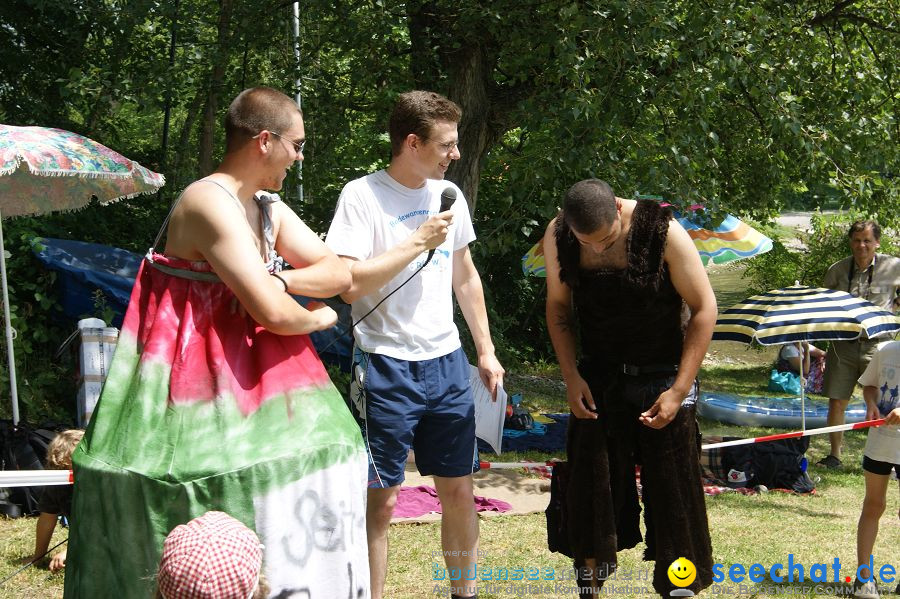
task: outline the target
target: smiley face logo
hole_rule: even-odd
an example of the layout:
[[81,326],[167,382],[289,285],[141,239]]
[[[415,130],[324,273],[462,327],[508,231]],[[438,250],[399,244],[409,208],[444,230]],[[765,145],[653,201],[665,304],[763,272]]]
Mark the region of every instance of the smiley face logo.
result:
[[671,563],[667,571],[668,577],[671,583],[677,587],[686,587],[693,583],[696,577],[696,569],[693,563],[684,557],[681,557]]

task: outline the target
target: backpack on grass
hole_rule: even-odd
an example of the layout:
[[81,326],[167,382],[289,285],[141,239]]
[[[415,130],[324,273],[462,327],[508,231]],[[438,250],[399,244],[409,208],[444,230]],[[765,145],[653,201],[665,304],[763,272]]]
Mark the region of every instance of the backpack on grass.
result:
[[763,485],[771,489],[787,489],[801,494],[812,492],[815,488],[815,484],[806,471],[805,453],[809,445],[809,437],[801,437],[726,448],[722,448],[722,468],[729,473],[728,484],[733,483],[731,472],[735,473],[734,486],[746,486],[751,487]]
[[[48,446],[59,430],[63,430],[68,427],[49,424],[36,428],[21,422],[15,428],[10,420],[1,420],[0,425],[0,470],[43,470]],[[11,488],[0,488],[0,514],[13,518],[38,514],[38,497],[41,487],[13,487]]]

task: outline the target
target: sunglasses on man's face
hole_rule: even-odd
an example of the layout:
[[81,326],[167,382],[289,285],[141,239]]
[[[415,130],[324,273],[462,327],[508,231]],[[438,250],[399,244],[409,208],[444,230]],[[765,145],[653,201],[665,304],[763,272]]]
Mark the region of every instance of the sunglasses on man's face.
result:
[[[298,142],[293,141],[274,131],[267,131],[272,135],[274,135],[279,138],[291,144],[294,148],[297,154],[301,154],[304,149],[306,141],[305,139]],[[261,132],[252,138],[255,139],[259,137],[262,132]]]

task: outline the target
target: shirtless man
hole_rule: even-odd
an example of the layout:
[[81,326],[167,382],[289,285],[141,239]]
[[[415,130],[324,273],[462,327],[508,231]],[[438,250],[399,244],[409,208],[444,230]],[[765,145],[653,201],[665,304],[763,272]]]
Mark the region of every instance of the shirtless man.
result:
[[[634,483],[635,465],[640,465],[646,528],[647,559],[655,559],[654,588],[665,597],[673,588],[665,571],[680,556],[693,561],[698,575],[690,587],[695,593],[711,584],[711,547],[700,475],[698,434],[695,417],[697,394],[696,376],[710,341],[717,314],[716,300],[698,254],[686,231],[658,201],[618,199],[606,182],[593,179],[577,183],[567,192],[561,213],[548,226],[544,240],[547,275],[546,323],[567,388],[567,399],[572,412],[567,449],[570,467],[568,536],[576,567],[592,568],[592,575],[579,582],[598,591],[605,573],[615,569],[617,549],[634,547],[641,539],[638,523],[640,509]],[[691,309],[686,329],[682,327],[682,303]],[[576,330],[580,339],[581,359],[576,358]]]

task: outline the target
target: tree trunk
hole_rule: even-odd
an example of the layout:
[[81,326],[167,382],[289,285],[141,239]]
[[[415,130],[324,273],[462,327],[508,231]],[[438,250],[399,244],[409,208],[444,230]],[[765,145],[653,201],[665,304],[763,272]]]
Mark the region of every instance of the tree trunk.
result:
[[219,101],[222,90],[228,56],[228,49],[230,38],[229,28],[233,6],[233,0],[220,0],[220,12],[217,27],[217,40],[216,51],[213,56],[213,61],[201,125],[201,133],[199,143],[198,177],[202,177],[212,172],[214,168],[213,155]]
[[474,215],[477,202],[480,172],[488,152],[499,139],[502,134],[501,124],[494,120],[494,109],[489,94],[489,89],[492,65],[486,56],[483,47],[473,45],[456,55],[452,70],[448,97],[463,108],[463,115],[459,127],[459,144],[461,157],[449,167],[447,177],[461,188],[469,204],[470,213]]
[[459,146],[461,158],[450,166],[446,177],[461,187],[473,215],[476,208],[481,168],[490,149],[499,141],[509,125],[509,113],[524,96],[524,88],[512,89],[499,87],[493,79],[499,48],[496,40],[486,31],[463,31],[452,15],[439,7],[431,0],[411,1],[407,5],[408,28],[410,32],[412,76],[418,88],[442,92],[462,107],[463,112],[459,128]]
[[183,164],[185,155],[190,150],[190,137],[198,116],[203,108],[204,96],[202,92],[198,91],[195,95],[187,110],[186,114],[175,149],[175,155],[172,169],[167,178],[174,184],[180,186],[181,183],[179,175]]

